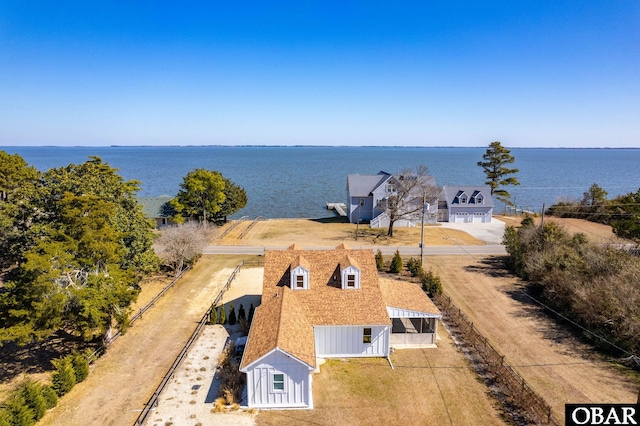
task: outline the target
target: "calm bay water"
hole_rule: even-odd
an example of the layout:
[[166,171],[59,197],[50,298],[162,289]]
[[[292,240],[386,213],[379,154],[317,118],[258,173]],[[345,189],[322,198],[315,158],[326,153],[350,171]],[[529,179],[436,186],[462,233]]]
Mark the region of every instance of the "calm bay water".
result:
[[[302,217],[318,218],[332,215],[326,209],[326,202],[346,202],[346,179],[348,174],[374,174],[382,170],[390,173],[426,164],[439,185],[468,185],[483,184],[485,177],[481,168],[476,165],[487,148],[339,147],[212,147],[0,147],[4,151],[22,156],[28,163],[41,170],[84,162],[91,156],[98,156],[113,167],[118,168],[125,179],[134,179],[141,182],[140,196],[175,195],[184,175],[196,168],[216,170],[246,189],[249,202],[237,215],[291,218]],[[541,211],[543,203],[549,205],[566,198],[580,199],[591,184],[596,183],[608,191],[610,197],[637,191],[640,186],[640,149],[514,149],[510,150],[516,161],[512,166],[520,169],[517,177],[522,185],[508,188],[517,206],[528,210]]]

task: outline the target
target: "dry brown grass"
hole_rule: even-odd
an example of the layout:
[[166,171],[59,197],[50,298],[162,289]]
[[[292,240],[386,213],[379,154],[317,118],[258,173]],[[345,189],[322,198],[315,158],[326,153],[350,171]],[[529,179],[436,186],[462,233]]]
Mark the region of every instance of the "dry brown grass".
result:
[[[278,246],[288,246],[295,243],[305,246],[329,246],[334,247],[344,242],[352,247],[361,246],[381,245],[398,246],[416,246],[420,240],[421,228],[394,228],[394,238],[387,237],[385,229],[373,229],[366,225],[361,224],[358,228],[358,237],[356,241],[356,225],[335,220],[289,219],[274,219],[258,222],[242,240],[237,238],[239,228],[243,228],[246,224],[241,224],[221,240],[215,240],[212,244],[219,245]],[[483,242],[462,231],[447,229],[437,225],[425,225],[425,245],[435,246],[460,245],[485,245]]]
[[502,268],[499,258],[474,258],[470,256],[438,256],[425,259],[442,278],[445,293],[451,297],[456,305],[463,310],[477,328],[527,382],[534,391],[550,404],[557,418],[564,419],[564,403],[629,403],[636,400],[640,381],[638,375],[633,373],[621,374],[620,370],[597,355],[593,348],[578,341],[565,329],[548,316],[520,291],[522,283]]
[[389,425],[396,424],[419,425],[492,425],[505,424],[495,402],[488,394],[486,387],[478,379],[467,360],[457,349],[446,331],[440,326],[441,339],[437,349],[409,349],[396,351],[391,357],[394,369],[390,367],[387,360],[379,358],[351,359],[347,361],[331,360],[321,366],[321,372],[313,377],[314,410],[260,411],[256,421],[260,425],[302,424],[337,425]]

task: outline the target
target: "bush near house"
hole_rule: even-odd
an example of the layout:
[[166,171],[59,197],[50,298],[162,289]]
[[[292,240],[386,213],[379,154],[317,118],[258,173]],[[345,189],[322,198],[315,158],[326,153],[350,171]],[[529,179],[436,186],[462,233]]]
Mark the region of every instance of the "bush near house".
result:
[[399,274],[403,269],[403,263],[399,250],[396,250],[392,259],[391,264],[389,271],[389,272]]

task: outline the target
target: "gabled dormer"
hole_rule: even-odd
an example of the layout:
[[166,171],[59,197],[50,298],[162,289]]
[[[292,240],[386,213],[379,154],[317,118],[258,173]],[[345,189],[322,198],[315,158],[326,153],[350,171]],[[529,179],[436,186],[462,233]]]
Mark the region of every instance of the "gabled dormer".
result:
[[484,196],[481,191],[477,190],[472,194],[472,196],[470,202],[470,203],[477,204],[484,204]]
[[462,191],[458,191],[453,201],[453,204],[467,204],[469,198],[465,191],[460,190]]
[[341,283],[341,288],[346,290],[351,289],[360,289],[360,269],[358,265],[355,260],[351,257],[347,255],[345,259],[340,263]]
[[302,256],[298,256],[295,262],[291,264],[290,269],[290,288],[293,290],[309,290],[309,281],[310,273],[309,275],[310,268],[308,262]]

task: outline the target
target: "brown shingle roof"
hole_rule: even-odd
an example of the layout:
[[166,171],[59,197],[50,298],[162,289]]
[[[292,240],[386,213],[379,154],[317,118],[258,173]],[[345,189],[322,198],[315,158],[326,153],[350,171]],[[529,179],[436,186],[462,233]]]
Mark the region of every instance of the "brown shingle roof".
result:
[[418,284],[387,279],[380,279],[379,282],[382,295],[386,306],[404,309],[438,315],[442,315],[435,305],[424,293]]
[[240,368],[244,368],[277,347],[282,350],[315,368],[315,355],[313,329],[309,322],[292,295],[293,291],[288,288],[281,288],[274,293],[263,293],[262,303],[255,311],[251,329]]
[[[388,315],[378,279],[374,256],[372,250],[351,250],[341,247],[331,250],[314,250],[304,251],[292,246],[285,250],[265,252],[265,261],[262,304],[256,310],[241,367],[244,368],[276,348],[281,349],[310,365],[315,367],[315,354],[313,326],[350,325],[390,325],[391,321]],[[290,289],[290,271],[292,265],[301,264],[303,260],[309,271],[309,290]],[[340,264],[356,265],[360,271],[360,289],[341,289]]]

